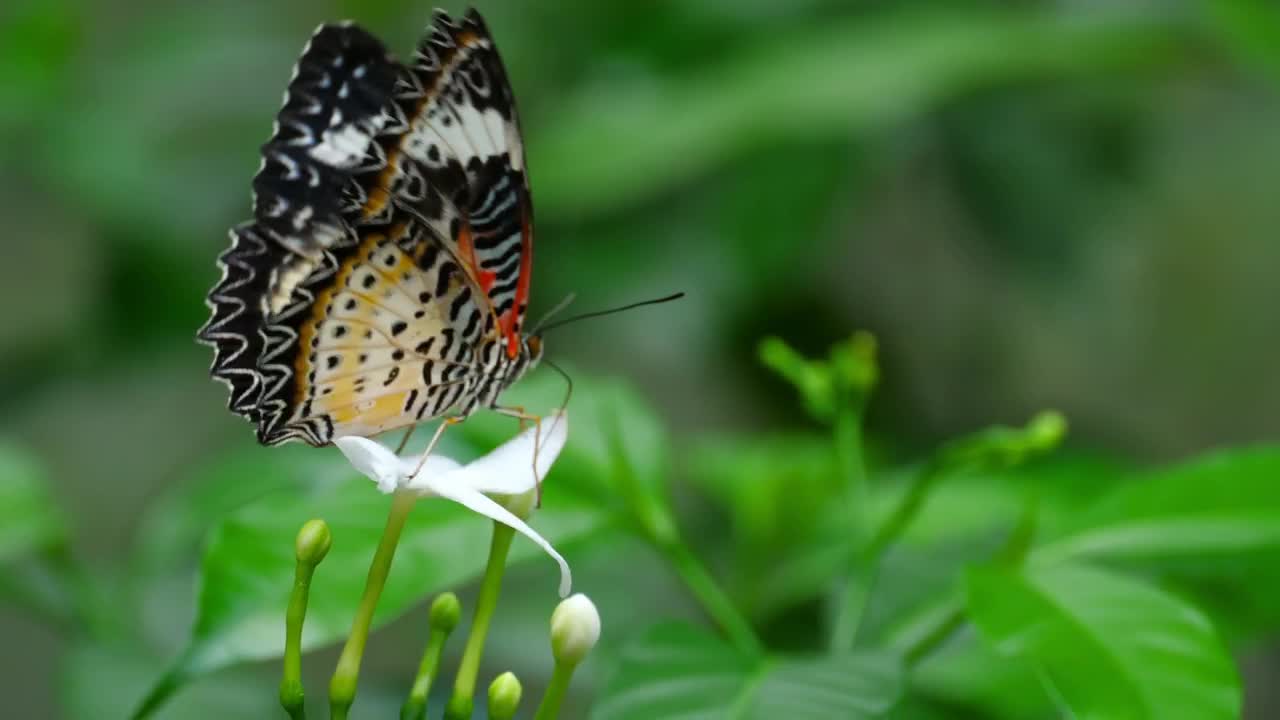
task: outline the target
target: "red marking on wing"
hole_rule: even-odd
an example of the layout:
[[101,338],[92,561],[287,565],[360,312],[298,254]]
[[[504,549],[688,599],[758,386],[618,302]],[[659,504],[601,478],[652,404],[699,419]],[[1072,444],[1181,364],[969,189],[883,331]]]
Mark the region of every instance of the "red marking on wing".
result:
[[459,249],[460,259],[467,267],[468,272],[472,276],[483,291],[487,295],[495,283],[497,276],[495,272],[481,269],[475,254],[473,235],[469,224],[464,223],[456,241]]

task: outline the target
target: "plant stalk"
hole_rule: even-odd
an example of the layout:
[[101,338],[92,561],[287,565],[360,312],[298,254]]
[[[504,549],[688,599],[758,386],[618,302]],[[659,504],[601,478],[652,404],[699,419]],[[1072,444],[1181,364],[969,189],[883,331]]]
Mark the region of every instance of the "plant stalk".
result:
[[364,592],[354,618],[351,632],[344,647],[330,683],[330,707],[332,720],[345,720],[356,693],[360,664],[376,607],[387,578],[397,546],[410,511],[416,500],[416,495],[410,491],[398,490],[393,495],[392,504],[383,533],[370,567]]
[[837,462],[843,476],[845,494],[850,507],[852,526],[861,532],[862,520],[865,504],[867,477],[864,455],[861,412],[850,408],[838,413],[833,429],[833,437]]
[[855,566],[848,576],[838,600],[840,604],[833,630],[830,649],[835,653],[847,652],[854,647],[869,598],[874,588],[883,554],[905,531],[920,512],[929,493],[942,473],[940,463],[928,462],[913,478],[907,493],[862,549],[855,551]]
[[445,631],[432,628],[429,634],[428,642],[416,677],[408,697],[402,707],[400,715],[401,720],[424,720],[426,713],[428,697],[433,680],[438,674],[439,665],[444,645],[449,633]]
[[682,542],[676,541],[662,546],[662,552],[708,615],[712,618],[738,650],[748,655],[757,656],[764,654],[763,646],[750,624],[728,597],[701,562]]
[[449,701],[445,714],[446,720],[470,720],[473,711],[476,682],[490,621],[496,608],[507,558],[515,531],[503,523],[495,522],[488,561],[481,584],[471,628],[455,680],[453,694]]
[[534,720],[557,720],[563,700],[566,695],[575,667],[566,663],[557,662],[554,667],[553,672],[541,702],[536,713]]
[[283,673],[279,690],[280,702],[292,720],[305,720],[304,696],[301,678],[301,637],[308,601],[310,585],[315,568],[315,564],[299,560],[296,565],[294,585],[286,615],[286,642],[283,663]]

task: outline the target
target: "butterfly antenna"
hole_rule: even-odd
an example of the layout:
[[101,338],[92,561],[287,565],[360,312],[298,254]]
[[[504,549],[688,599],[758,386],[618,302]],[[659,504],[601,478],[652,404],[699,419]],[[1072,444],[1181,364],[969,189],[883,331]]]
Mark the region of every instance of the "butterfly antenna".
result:
[[587,319],[621,312],[644,306],[666,303],[684,297],[685,292],[679,292],[659,298],[645,300],[618,307],[585,313],[567,318],[547,325],[541,329],[543,333],[564,325]]
[[546,313],[535,323],[533,329],[527,334],[534,335],[538,335],[541,329],[551,318],[565,309],[573,302],[576,297],[575,293],[571,292]]
[[565,379],[566,383],[566,392],[562,403],[552,423],[551,431],[554,431],[556,423],[560,421],[566,411],[572,395],[573,389],[573,381],[569,374],[562,368],[547,358],[544,363],[553,369]]
[[565,379],[566,383],[566,393],[559,409],[562,411],[566,410],[571,398],[573,390],[573,381],[569,374],[562,368],[549,359],[544,359],[544,363],[553,369]]

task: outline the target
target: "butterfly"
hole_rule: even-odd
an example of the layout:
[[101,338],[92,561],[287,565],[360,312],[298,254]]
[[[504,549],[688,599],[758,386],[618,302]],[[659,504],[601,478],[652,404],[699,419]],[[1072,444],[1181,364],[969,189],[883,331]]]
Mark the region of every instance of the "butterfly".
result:
[[254,423],[259,442],[270,446],[295,439],[320,447],[341,436],[368,436],[438,418],[454,422],[486,407],[527,418],[521,409],[500,407],[498,396],[542,358],[541,337],[521,332],[528,302],[533,245],[533,218],[523,144],[512,91],[493,39],[474,8],[458,21],[438,10],[410,63],[401,63],[371,34],[351,23],[321,25],[299,58],[253,184],[253,218],[230,231],[231,246],[218,257],[223,276],[206,297],[212,314],[197,336],[215,351],[210,374],[230,388],[229,409]]

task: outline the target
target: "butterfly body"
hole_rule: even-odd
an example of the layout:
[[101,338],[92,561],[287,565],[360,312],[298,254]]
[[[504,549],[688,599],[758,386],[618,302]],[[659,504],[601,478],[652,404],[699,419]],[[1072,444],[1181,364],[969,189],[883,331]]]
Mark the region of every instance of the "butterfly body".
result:
[[400,64],[368,33],[352,25],[322,25],[302,54],[255,182],[254,219],[232,230],[232,246],[219,258],[225,274],[208,296],[213,315],[198,336],[216,350],[212,374],[231,388],[229,408],[254,422],[260,442],[272,445],[295,438],[317,446],[346,435],[367,436],[443,416],[462,418],[482,408],[497,407],[499,395],[542,357],[540,338],[521,334],[532,262],[532,211],[514,102],[500,59],[480,16],[471,10],[460,23],[439,12],[410,65]]

